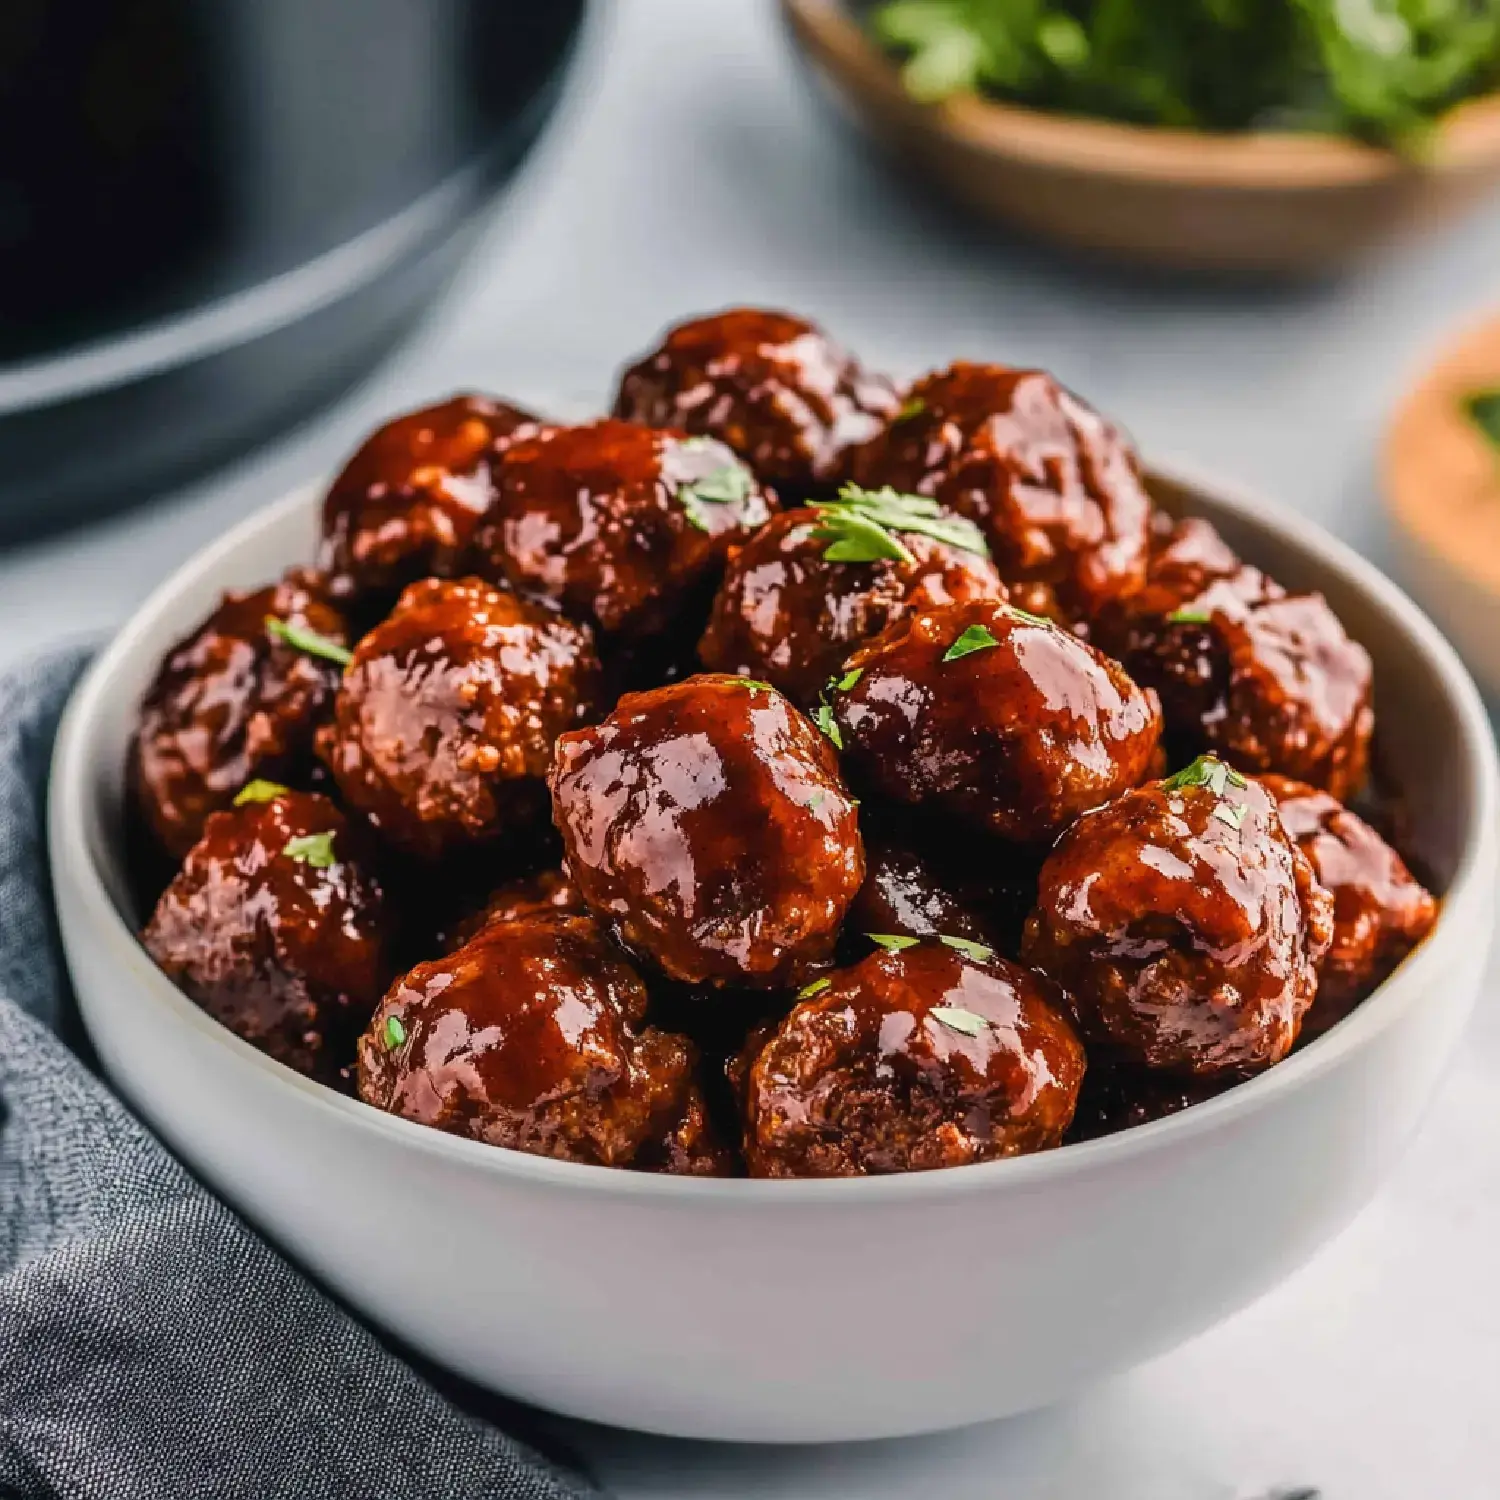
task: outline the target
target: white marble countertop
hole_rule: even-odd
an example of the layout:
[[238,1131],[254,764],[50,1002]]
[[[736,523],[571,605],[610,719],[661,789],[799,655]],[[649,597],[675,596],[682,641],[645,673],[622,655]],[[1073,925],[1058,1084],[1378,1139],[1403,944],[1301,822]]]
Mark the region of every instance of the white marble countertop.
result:
[[[469,383],[532,400],[602,393],[615,367],[677,315],[738,301],[781,303],[817,316],[872,363],[905,372],[959,355],[1045,364],[1129,425],[1151,453],[1183,457],[1283,498],[1390,565],[1372,477],[1383,416],[1414,369],[1453,325],[1500,297],[1500,204],[1437,240],[1393,254],[1337,285],[1288,290],[1185,287],[1069,266],[911,198],[818,110],[793,67],[768,0],[620,0],[600,15],[568,108],[460,283],[416,340],[350,399],[281,443],[186,491],[96,528],[0,554],[0,662],[47,642],[117,623],[166,571],[253,507],[331,466],[380,415]],[[1495,983],[1418,1141],[1377,1201],[1308,1267],[1252,1308],[1174,1355],[1048,1412],[944,1437],[841,1449],[747,1450],[680,1444],[574,1429],[602,1478],[627,1497],[843,1500],[939,1494],[950,1500],[1231,1500],[1291,1485],[1319,1486],[1325,1500],[1492,1500],[1500,1491],[1500,1027]]]

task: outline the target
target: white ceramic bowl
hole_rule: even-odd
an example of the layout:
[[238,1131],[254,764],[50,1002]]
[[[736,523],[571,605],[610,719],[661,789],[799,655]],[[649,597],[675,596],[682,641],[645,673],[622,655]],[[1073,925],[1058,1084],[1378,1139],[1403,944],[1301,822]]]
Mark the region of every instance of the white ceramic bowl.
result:
[[1399,591],[1349,551],[1297,516],[1205,486],[1160,479],[1163,501],[1208,515],[1251,558],[1291,585],[1318,585],[1376,659],[1383,754],[1409,795],[1417,845],[1447,894],[1438,930],[1383,988],[1331,1034],[1255,1081],[1180,1115],[1100,1141],[998,1164],[869,1180],[768,1182],[677,1179],[559,1163],[465,1141],[391,1117],[311,1083],[240,1042],[177,992],[136,943],[120,848],[121,770],[136,705],[164,649],[209,610],[222,588],[260,583],[311,552],[316,494],[301,492],[248,520],[166,582],[97,661],[69,707],[55,756],[50,809],[53,870],[63,936],[85,1022],[109,1076],[170,1145],[249,1219],[366,1317],[432,1359],[502,1393],[575,1416],[668,1434],[735,1440],[840,1440],[937,1430],[1030,1408],[1176,1346],[1270,1288],[1340,1228],[1371,1195],[1415,1126],[1466,1023],[1495,914],[1497,778],[1493,740],[1472,683],[1437,631]]

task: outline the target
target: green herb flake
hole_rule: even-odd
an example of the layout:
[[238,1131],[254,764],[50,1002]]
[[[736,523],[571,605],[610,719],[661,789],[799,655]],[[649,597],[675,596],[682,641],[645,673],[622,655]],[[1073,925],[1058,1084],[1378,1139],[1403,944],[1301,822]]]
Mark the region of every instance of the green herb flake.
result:
[[991,1029],[992,1023],[985,1018],[961,1007],[943,1005],[934,1007],[928,1011],[929,1017],[949,1029],[972,1038],[981,1036],[986,1031]]
[[851,690],[858,682],[863,674],[863,669],[853,669],[837,680],[833,685],[835,690],[847,692]]
[[1241,803],[1237,804],[1221,801],[1214,809],[1214,817],[1219,821],[1235,831],[1241,829],[1248,812],[1248,805]]
[[393,1051],[403,1045],[407,1038],[407,1032],[401,1020],[396,1015],[390,1015],[386,1019],[382,1032],[385,1047],[387,1051]]
[[831,706],[824,701],[818,705],[814,715],[814,723],[834,745],[836,749],[842,751],[844,747],[842,736]]
[[1163,781],[1162,785],[1165,790],[1172,791],[1195,787],[1206,787],[1217,797],[1222,799],[1228,788],[1243,789],[1248,785],[1245,777],[1212,754],[1199,757],[1189,765]]
[[897,424],[907,422],[923,414],[927,409],[927,403],[921,396],[909,396],[903,403],[893,421]]
[[744,678],[737,678],[737,684],[742,687],[754,697],[763,692],[769,693],[774,691],[773,685],[766,681]]
[[983,944],[959,937],[944,934],[939,937],[940,942],[975,962],[985,962],[993,959],[995,955],[992,949]]
[[978,527],[967,519],[949,514],[936,501],[926,497],[901,493],[888,486],[872,491],[853,484],[845,484],[834,501],[814,501],[810,506],[820,520],[813,539],[828,542],[824,556],[834,562],[872,562],[883,558],[911,563],[914,558],[897,533],[922,534],[956,549],[988,557],[988,547]]
[[1500,452],[1500,388],[1472,393],[1464,402],[1464,409],[1467,416],[1485,438]]
[[819,995],[830,987],[832,982],[829,977],[825,976],[812,981],[797,992],[797,1000],[807,1000]]
[[293,861],[306,864],[313,868],[324,869],[334,866],[338,861],[333,848],[334,830],[292,837],[283,848],[282,853]]
[[1025,623],[1037,627],[1050,628],[1056,623],[1044,616],[1029,612],[1013,605],[1006,605],[1005,610],[1008,615]]
[[267,803],[289,792],[289,788],[279,783],[267,779],[255,778],[245,784],[233,800],[234,807],[240,807],[250,804]]
[[942,657],[942,662],[946,663],[951,662],[998,645],[998,641],[988,628],[982,625],[971,625],[955,640]]
[[889,952],[897,953],[918,945],[922,939],[907,935],[871,933],[865,935],[879,947]]
[[1203,609],[1189,606],[1177,609],[1167,616],[1167,623],[1172,624],[1208,624],[1211,619],[1211,612]]
[[305,626],[268,615],[264,622],[267,633],[274,639],[284,643],[306,654],[316,656],[346,667],[353,661],[353,653],[347,647]]

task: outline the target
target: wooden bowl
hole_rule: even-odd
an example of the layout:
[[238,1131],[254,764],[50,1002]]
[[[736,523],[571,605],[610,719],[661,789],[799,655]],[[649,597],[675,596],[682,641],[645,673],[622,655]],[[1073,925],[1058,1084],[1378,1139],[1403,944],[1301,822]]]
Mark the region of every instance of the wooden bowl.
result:
[[1485,690],[1500,703],[1500,452],[1490,445],[1462,408],[1465,398],[1479,391],[1500,389],[1500,317],[1493,317],[1455,342],[1406,395],[1393,417],[1384,449],[1384,487],[1397,542],[1395,556],[1402,578],[1461,653]]
[[1431,153],[1420,163],[1339,137],[1285,133],[1215,134],[1112,123],[1005,105],[969,94],[928,106],[907,97],[895,64],[866,34],[841,0],[780,0],[791,34],[844,111],[924,178],[974,209],[1052,241],[1140,264],[1167,268],[1288,274],[1334,270],[1402,233],[1451,216],[1481,197],[1500,176],[1500,93],[1460,105],[1441,123]]

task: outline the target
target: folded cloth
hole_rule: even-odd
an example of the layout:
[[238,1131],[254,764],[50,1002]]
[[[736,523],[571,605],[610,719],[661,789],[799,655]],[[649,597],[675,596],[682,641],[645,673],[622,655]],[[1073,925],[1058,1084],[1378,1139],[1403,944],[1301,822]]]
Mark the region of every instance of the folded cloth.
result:
[[559,1500],[591,1491],[481,1417],[466,1413],[297,1272],[184,1169],[60,1038],[79,1036],[52,913],[44,829],[45,783],[60,710],[85,661],[72,651],[0,675],[0,1495],[90,1500],[207,1500],[211,1497],[270,1497]]

